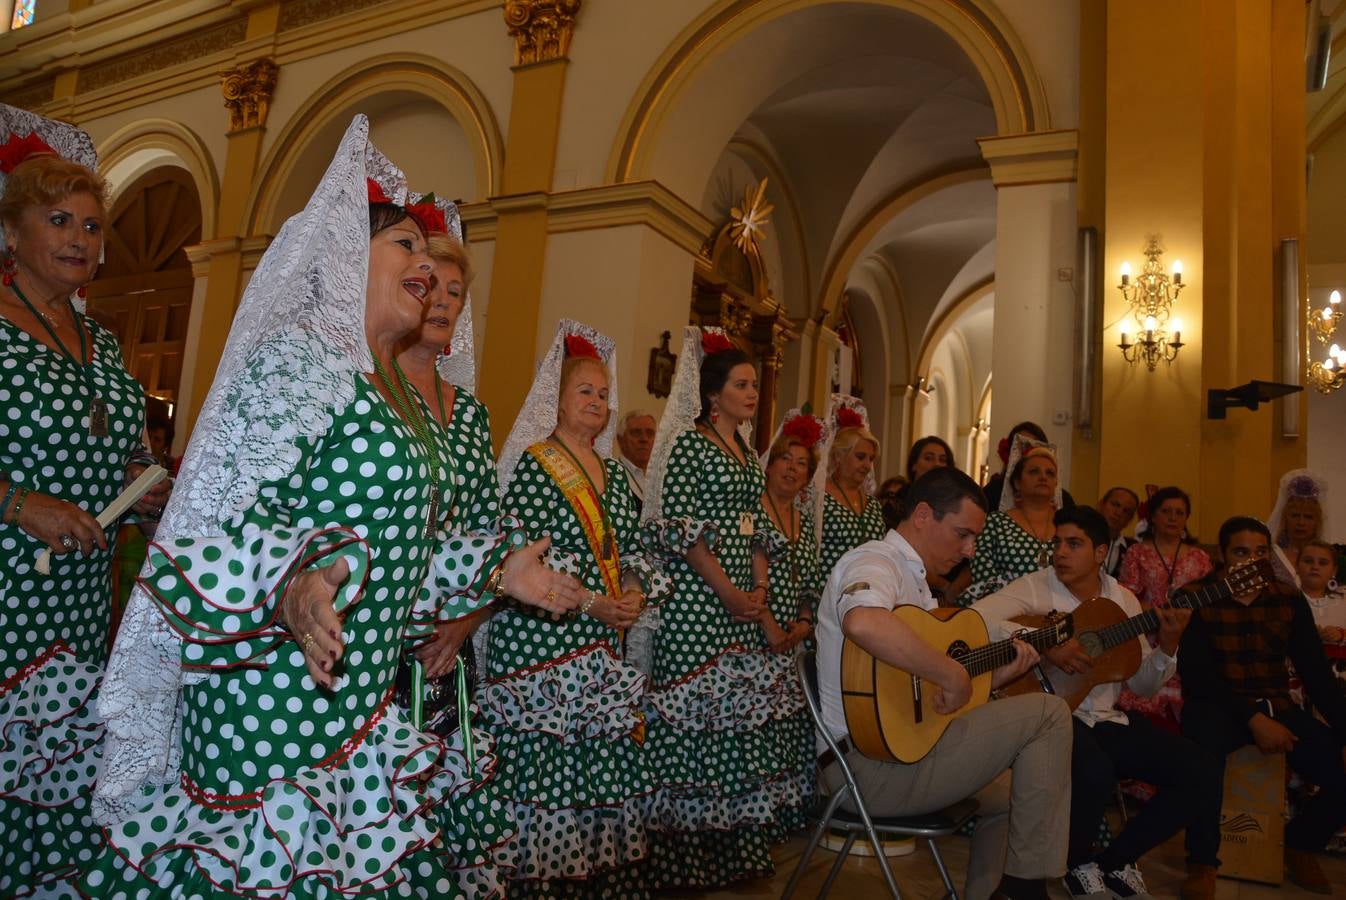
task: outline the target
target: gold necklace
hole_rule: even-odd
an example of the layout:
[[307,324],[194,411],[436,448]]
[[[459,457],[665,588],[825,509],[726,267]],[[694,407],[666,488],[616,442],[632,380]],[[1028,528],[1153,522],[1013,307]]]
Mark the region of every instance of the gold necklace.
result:
[[841,495],[847,509],[857,516],[863,515],[865,505],[862,497],[859,501],[853,502],[848,493],[833,476],[829,481]]

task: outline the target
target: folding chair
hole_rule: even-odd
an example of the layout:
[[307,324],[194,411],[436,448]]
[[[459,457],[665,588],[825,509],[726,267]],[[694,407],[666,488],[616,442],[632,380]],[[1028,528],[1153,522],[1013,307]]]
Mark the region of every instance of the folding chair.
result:
[[[943,897],[958,900],[958,895],[934,839],[954,833],[976,814],[978,803],[970,797],[945,809],[919,816],[871,816],[868,812],[851,769],[845,759],[845,754],[824,725],[817,695],[816,655],[811,651],[799,653],[796,662],[804,696],[816,733],[822,736],[829,752],[823,754],[819,767],[820,784],[822,770],[833,763],[839,766],[844,782],[828,799],[801,858],[782,895],[782,900],[792,897],[814,851],[828,828],[845,832],[845,840],[818,895],[819,900],[828,894],[857,837],[865,834],[872,847],[892,898],[901,900],[901,895],[880,841],[880,835],[921,838],[925,840],[946,890]],[[849,796],[856,812],[849,812],[841,808],[841,803]]]

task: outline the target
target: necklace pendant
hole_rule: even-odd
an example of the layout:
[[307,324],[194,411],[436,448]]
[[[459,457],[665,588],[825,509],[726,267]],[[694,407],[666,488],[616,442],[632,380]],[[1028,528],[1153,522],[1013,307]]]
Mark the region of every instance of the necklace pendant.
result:
[[89,435],[93,437],[105,437],[109,436],[108,419],[108,407],[106,401],[96,396],[90,401],[89,410]]
[[429,540],[435,539],[439,523],[440,489],[438,484],[433,484],[425,528],[425,538]]
[[1040,548],[1038,555],[1038,568],[1046,568],[1050,563],[1050,551],[1048,547],[1044,546]]
[[614,537],[610,530],[606,532],[602,541],[602,552],[605,559],[611,560],[617,558],[617,554]]

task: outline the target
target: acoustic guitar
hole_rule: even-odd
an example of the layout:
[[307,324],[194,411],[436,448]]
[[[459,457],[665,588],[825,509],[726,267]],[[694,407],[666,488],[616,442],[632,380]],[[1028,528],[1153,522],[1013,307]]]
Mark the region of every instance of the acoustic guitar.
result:
[[[999,690],[1008,695],[1046,691],[1060,696],[1075,710],[1096,685],[1127,680],[1139,669],[1142,657],[1138,637],[1158,629],[1158,614],[1152,609],[1129,618],[1116,603],[1104,597],[1095,597],[1071,611],[1075,626],[1075,636],[1094,664],[1087,672],[1069,674],[1055,666],[1039,665],[1023,677]],[[1224,579],[1202,586],[1187,586],[1170,593],[1169,603],[1172,607],[1197,610],[1227,598],[1260,589],[1275,578],[1270,560],[1258,560],[1227,573]],[[1012,621],[1031,629],[1041,628],[1048,620],[1046,616],[1016,616]]]
[[[847,638],[844,643],[841,664],[842,698],[850,737],[857,749],[870,758],[906,763],[918,762],[934,747],[954,717],[988,702],[993,670],[1014,660],[1013,640],[990,642],[984,619],[974,610],[941,608],[930,612],[907,604],[894,609],[891,614],[912,629],[922,640],[964,665],[972,679],[972,698],[953,714],[939,714],[933,707],[934,685],[905,671],[880,661]],[[1040,651],[1065,643],[1073,634],[1072,618],[1065,614],[1015,637]]]

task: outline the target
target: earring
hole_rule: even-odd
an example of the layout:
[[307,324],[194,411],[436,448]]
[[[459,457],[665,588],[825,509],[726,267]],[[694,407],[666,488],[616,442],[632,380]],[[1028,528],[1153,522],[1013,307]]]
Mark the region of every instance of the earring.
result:
[[711,409],[710,418],[713,425],[718,423],[719,414],[718,403],[713,403]]
[[0,279],[6,287],[12,286],[18,270],[17,258],[13,248],[7,248],[0,263]]
[[81,299],[85,299],[87,295],[86,286],[82,285],[76,291],[77,296]]

